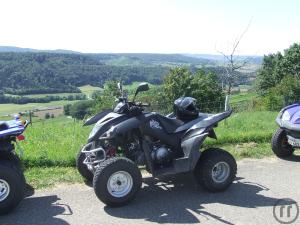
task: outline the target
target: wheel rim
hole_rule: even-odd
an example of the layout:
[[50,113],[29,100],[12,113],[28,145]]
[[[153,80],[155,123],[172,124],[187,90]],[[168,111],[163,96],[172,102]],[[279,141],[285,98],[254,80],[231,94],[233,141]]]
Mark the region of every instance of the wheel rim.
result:
[[0,179],[0,202],[4,201],[8,196],[10,192],[10,188],[9,184],[5,181],[6,180]]
[[212,178],[214,182],[219,183],[225,182],[228,177],[229,177],[230,171],[230,166],[225,162],[219,162],[213,167],[212,172]]
[[131,190],[133,186],[133,181],[132,177],[128,172],[124,171],[120,171],[113,173],[109,178],[107,184],[107,188],[109,193],[114,197],[120,198],[126,196]]

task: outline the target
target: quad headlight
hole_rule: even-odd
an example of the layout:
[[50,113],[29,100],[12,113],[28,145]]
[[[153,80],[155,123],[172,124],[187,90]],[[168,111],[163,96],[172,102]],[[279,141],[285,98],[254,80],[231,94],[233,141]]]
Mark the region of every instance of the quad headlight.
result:
[[93,137],[97,132],[99,129],[99,127],[98,126],[94,126],[94,127],[90,133],[89,135],[89,139]]
[[285,111],[282,115],[281,119],[283,120],[281,121],[289,121],[291,117],[291,115],[287,112],[289,111]]

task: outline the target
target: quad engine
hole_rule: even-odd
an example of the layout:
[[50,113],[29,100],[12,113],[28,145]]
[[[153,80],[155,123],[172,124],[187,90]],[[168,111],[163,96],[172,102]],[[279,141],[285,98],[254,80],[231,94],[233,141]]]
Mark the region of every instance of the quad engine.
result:
[[163,166],[168,165],[172,162],[173,158],[173,155],[171,149],[166,147],[167,146],[154,146],[152,151],[151,152],[151,157],[154,163]]

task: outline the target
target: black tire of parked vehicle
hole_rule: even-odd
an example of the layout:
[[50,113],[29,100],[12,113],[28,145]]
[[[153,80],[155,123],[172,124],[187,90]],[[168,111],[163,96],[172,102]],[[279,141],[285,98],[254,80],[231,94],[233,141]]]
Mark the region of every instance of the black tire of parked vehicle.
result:
[[295,149],[288,143],[288,140],[286,135],[286,131],[280,128],[278,128],[274,134],[273,134],[271,142],[272,151],[273,151],[275,155],[281,158],[283,158],[288,157],[292,155]]
[[[235,160],[233,156],[229,153],[221,149],[215,148],[211,148],[204,151],[203,152],[194,170],[194,175],[197,181],[207,190],[211,192],[218,192],[226,190],[233,182],[236,176],[237,169],[237,165]],[[223,175],[223,180],[217,182],[213,174],[217,167],[217,165],[221,166],[225,166],[227,173]]]
[[[141,173],[139,169],[135,163],[129,159],[122,157],[112,157],[114,158],[109,158],[102,163],[100,165],[95,172],[93,182],[93,186],[97,197],[104,203],[109,206],[114,207],[121,206],[126,204],[130,202],[136,195],[140,189],[142,184],[142,177]],[[109,193],[108,184],[110,177],[114,174],[120,172],[124,172],[131,176],[132,186],[129,192],[124,196],[120,197],[116,197]]]
[[8,213],[15,209],[24,197],[25,187],[26,184],[24,176],[21,170],[17,168],[14,162],[6,160],[0,160],[0,180],[5,181],[9,186],[9,192],[8,196],[1,201],[0,202],[0,215],[3,215]]
[[93,174],[89,169],[88,171],[87,165],[82,162],[86,159],[84,158],[86,158],[85,153],[82,153],[80,148],[80,150],[77,155],[76,160],[76,166],[78,171],[84,179],[85,179],[90,182],[92,182],[93,178]]

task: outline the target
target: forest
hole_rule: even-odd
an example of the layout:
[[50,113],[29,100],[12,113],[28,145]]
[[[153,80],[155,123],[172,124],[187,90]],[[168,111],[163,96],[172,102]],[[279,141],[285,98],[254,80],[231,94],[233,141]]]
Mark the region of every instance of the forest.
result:
[[[171,68],[178,67],[186,67],[195,73],[200,67],[207,72],[211,71],[217,74],[220,83],[222,82],[221,77],[224,72],[224,68],[217,61],[193,57],[177,54],[90,54],[72,53],[40,52],[0,52],[0,90],[6,94],[20,95],[37,94],[64,93],[80,93],[79,86],[88,85],[102,87],[107,80],[122,80],[124,84],[130,84],[135,81],[146,81],[153,84],[161,84],[164,76],[168,73]],[[246,73],[237,72],[240,73],[238,83],[246,84],[250,82],[249,77],[253,76],[253,72]]]

